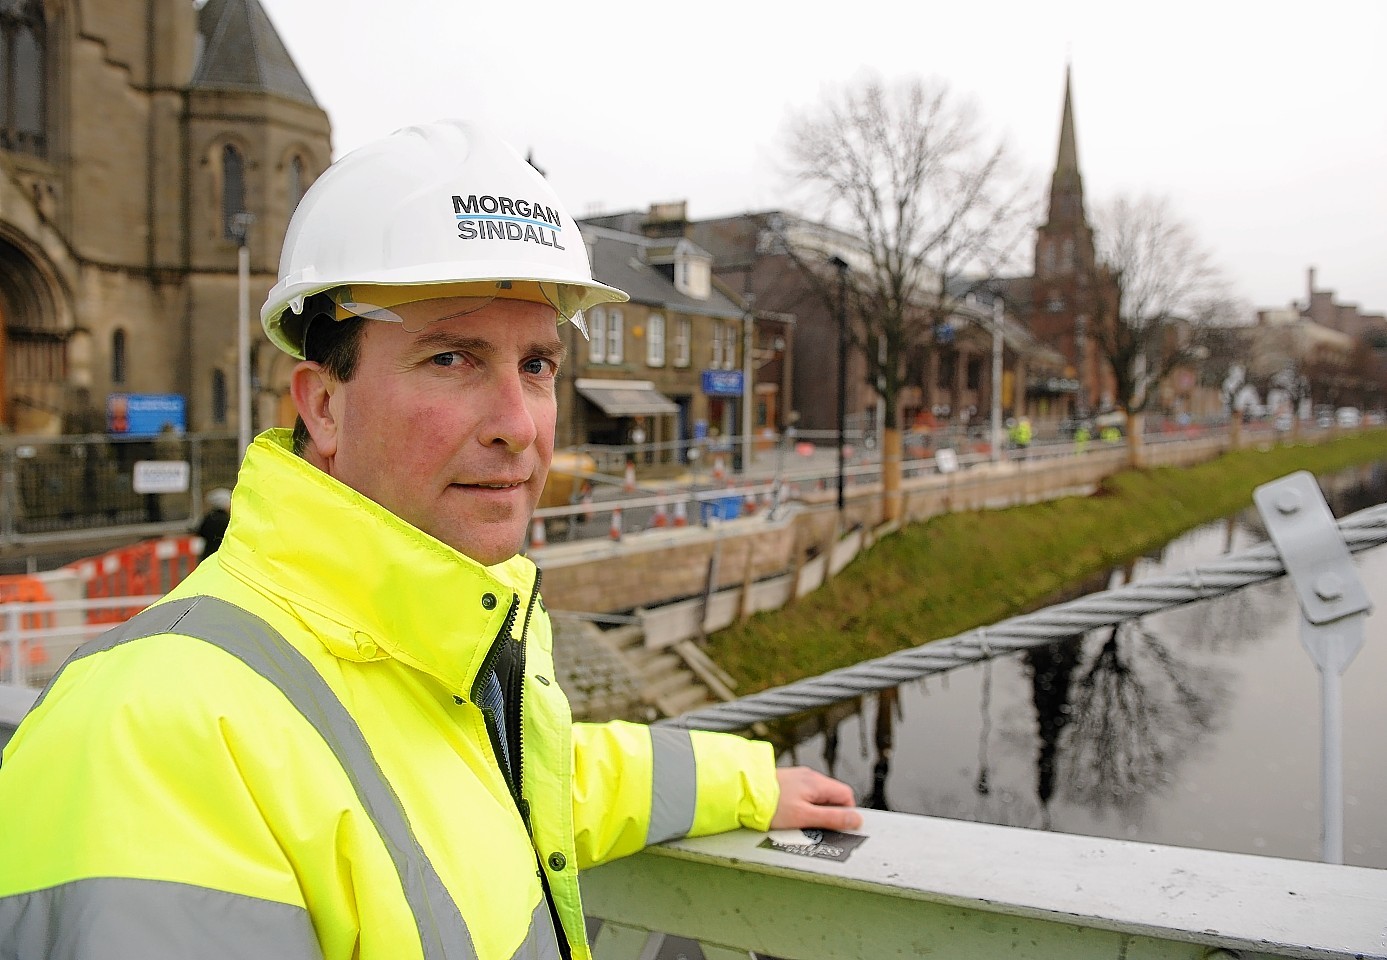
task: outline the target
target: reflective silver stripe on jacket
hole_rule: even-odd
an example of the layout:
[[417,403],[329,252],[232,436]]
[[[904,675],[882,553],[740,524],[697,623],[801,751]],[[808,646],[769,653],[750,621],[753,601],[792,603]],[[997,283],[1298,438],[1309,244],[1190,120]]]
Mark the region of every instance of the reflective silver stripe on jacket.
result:
[[652,808],[646,843],[651,844],[686,836],[692,828],[696,804],[696,768],[690,731],[667,727],[651,727],[652,751]]
[[[408,823],[402,806],[375,760],[356,722],[312,665],[275,630],[254,614],[218,598],[203,596],[164,603],[147,610],[80,648],[62,668],[77,660],[143,637],[174,633],[209,642],[238,659],[280,690],[320,735],[337,758],[394,862],[409,906],[415,918],[424,957],[428,960],[475,960],[477,955],[465,922]],[[542,960],[559,957],[558,943],[546,902],[542,897],[533,914],[528,934],[515,956]],[[61,674],[61,669],[35,705],[36,709]],[[279,955],[276,949],[264,955]]]
[[179,883],[131,878],[91,878],[0,899],[0,957],[4,960],[75,960],[100,957],[109,960],[253,960],[270,957],[280,960],[308,960],[323,956],[307,913],[302,907]]

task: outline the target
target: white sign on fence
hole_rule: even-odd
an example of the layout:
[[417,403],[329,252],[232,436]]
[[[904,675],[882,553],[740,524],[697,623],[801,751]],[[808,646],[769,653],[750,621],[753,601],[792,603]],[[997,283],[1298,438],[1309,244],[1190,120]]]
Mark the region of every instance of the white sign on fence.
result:
[[187,461],[138,461],[134,464],[133,479],[133,489],[137,494],[183,493],[189,489],[190,465]]
[[940,448],[935,451],[935,462],[938,472],[943,473],[951,473],[957,471],[958,467],[958,463],[956,452],[951,448]]

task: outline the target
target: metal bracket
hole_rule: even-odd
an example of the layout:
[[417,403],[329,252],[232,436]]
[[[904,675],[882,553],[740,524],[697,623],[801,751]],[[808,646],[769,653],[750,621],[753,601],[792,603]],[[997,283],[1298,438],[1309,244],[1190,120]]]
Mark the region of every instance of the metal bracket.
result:
[[1342,703],[1341,676],[1364,643],[1364,621],[1372,606],[1346,545],[1315,478],[1304,470],[1256,488],[1253,499],[1297,593],[1301,609],[1300,639],[1321,674],[1322,725],[1323,861],[1342,864],[1343,832]]
[[1312,473],[1301,471],[1258,487],[1254,492],[1254,500],[1271,539],[1277,550],[1296,589],[1304,615],[1311,624],[1321,624],[1371,610],[1371,603],[1355,569],[1348,549]]

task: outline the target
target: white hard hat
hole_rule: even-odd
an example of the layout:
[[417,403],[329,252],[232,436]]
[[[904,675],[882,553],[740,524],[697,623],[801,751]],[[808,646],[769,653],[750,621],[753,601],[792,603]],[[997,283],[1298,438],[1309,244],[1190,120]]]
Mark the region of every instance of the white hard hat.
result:
[[[356,300],[384,307],[444,295],[540,298],[555,306],[560,318],[583,328],[580,311],[599,303],[626,301],[627,294],[593,279],[582,236],[547,181],[515,149],[484,127],[468,121],[446,120],[406,128],[355,150],[333,163],[302,197],[289,223],[281,256],[279,277],[260,313],[268,338],[287,353],[302,359],[305,298],[314,294],[356,284],[370,295],[335,297],[339,308]],[[382,303],[381,287],[393,288],[393,303]],[[466,286],[440,292],[439,284]],[[399,287],[418,287],[417,298]]]
[[232,492],[228,489],[219,487],[209,491],[206,497],[206,501],[209,506],[216,509],[229,510],[231,506],[232,498]]

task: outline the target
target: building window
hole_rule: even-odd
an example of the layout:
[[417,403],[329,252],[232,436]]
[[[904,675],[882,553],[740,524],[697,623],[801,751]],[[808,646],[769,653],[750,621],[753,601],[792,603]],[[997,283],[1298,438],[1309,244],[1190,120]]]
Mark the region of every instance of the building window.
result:
[[974,357],[969,359],[967,363],[966,376],[966,385],[967,389],[976,391],[980,388],[982,371],[982,362],[981,358]]
[[607,359],[608,364],[621,364],[624,359],[624,348],[623,317],[621,311],[613,309],[608,314]]
[[656,314],[650,316],[647,327],[647,365],[654,367],[663,367],[665,363],[665,320],[662,315]]
[[736,369],[738,329],[738,324],[730,322],[721,325],[721,330],[725,341],[722,349],[723,369]]
[[1062,243],[1061,266],[1062,271],[1067,273],[1073,271],[1074,267],[1074,240],[1071,238],[1065,238]]
[[237,214],[245,212],[244,161],[239,150],[233,144],[225,144],[222,154],[222,211],[224,238],[239,242],[241,228],[236,221]]
[[714,326],[711,344],[711,361],[710,365],[711,369],[722,369],[722,351],[723,345],[722,324],[718,321]]
[[3,0],[0,4],[0,148],[46,157],[46,98],[50,85],[46,76],[46,35],[42,0]]
[[127,333],[122,329],[118,329],[112,334],[111,355],[111,379],[113,384],[118,385],[124,384],[126,380],[127,362],[126,350],[127,346]]
[[593,309],[588,318],[589,340],[589,362],[596,364],[605,362],[606,309],[598,307]]
[[688,367],[691,362],[691,320],[687,318],[681,318],[677,321],[675,343],[675,354],[674,365],[681,367]]
[[228,405],[227,382],[224,372],[219,369],[213,371],[211,381],[211,411],[213,423],[217,425],[225,425],[227,421]]
[[295,211],[306,189],[304,163],[301,156],[296,155],[290,160],[288,175],[288,209],[291,214]]

